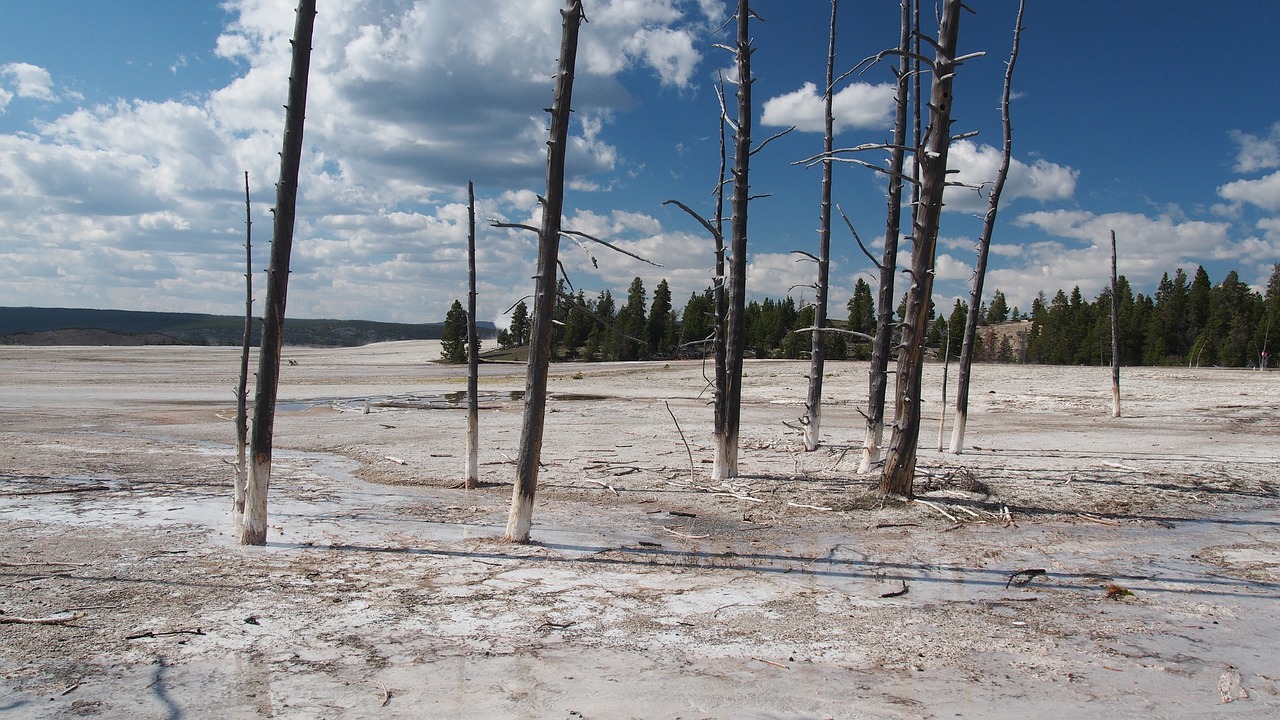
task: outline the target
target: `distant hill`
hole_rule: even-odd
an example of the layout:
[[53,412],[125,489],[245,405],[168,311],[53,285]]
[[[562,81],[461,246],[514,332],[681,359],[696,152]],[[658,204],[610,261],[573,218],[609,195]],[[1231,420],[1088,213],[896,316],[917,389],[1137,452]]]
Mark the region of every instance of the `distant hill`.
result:
[[[239,345],[243,340],[244,317],[205,314],[57,308],[3,307],[0,311],[0,343],[32,345],[139,345],[162,344],[212,345]],[[408,324],[357,320],[299,319],[287,318],[285,324],[284,343],[290,345],[331,346],[355,346],[384,341],[439,339],[444,323]],[[477,322],[478,332],[483,339],[497,337],[493,322]],[[255,318],[253,343],[258,343],[261,321]]]

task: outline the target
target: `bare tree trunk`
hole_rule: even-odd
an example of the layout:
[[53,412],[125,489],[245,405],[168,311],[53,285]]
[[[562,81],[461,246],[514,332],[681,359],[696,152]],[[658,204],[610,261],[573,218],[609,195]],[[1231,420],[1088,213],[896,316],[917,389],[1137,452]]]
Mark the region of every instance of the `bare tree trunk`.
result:
[[1020,0],[1011,54],[1005,73],[1001,108],[1003,131],[1003,142],[1001,162],[989,198],[981,234],[960,359],[953,431],[949,451],[955,454],[962,452],[967,422],[967,409],[971,379],[971,366],[976,347],[976,331],[980,319],[979,314],[990,246],[1000,200],[1011,162],[1012,133],[1010,110],[1012,77],[1019,50],[1025,0]]
[[920,167],[921,199],[914,234],[910,287],[903,326],[895,390],[895,420],[880,487],[881,493],[911,496],[915,471],[920,427],[921,381],[928,326],[928,310],[932,293],[937,242],[949,154],[953,79],[958,65],[956,51],[961,0],[944,0],[935,58],[932,68],[933,82],[929,106],[930,124],[925,134],[925,146],[916,159]]
[[825,365],[826,346],[824,330],[827,318],[830,242],[831,237],[833,162],[832,157],[834,129],[833,100],[835,77],[835,57],[836,27],[838,0],[832,0],[824,114],[825,130],[819,237],[818,276],[816,287],[814,328],[812,335],[808,393],[805,416],[800,420],[804,430],[804,443],[807,451],[817,450],[820,440],[821,406]]
[[745,337],[746,256],[749,195],[749,161],[751,153],[752,85],[749,22],[751,11],[747,0],[739,0],[737,13],[738,28],[736,50],[738,77],[738,115],[734,135],[733,193],[727,310],[725,421],[724,428],[716,436],[716,452],[713,465],[713,478],[721,480],[738,476],[738,446],[741,411],[741,384]]
[[277,193],[262,333],[255,395],[250,474],[247,486],[244,524],[242,530],[241,545],[262,545],[266,543],[267,517],[267,497],[271,468],[274,417],[279,379],[280,352],[283,334],[290,259],[295,219],[298,179],[300,167],[312,38],[316,11],[316,0],[299,0],[296,17],[285,129]]
[[[726,183],[727,155],[725,132],[727,119],[723,106],[720,118],[720,159],[715,212],[712,234],[716,244],[715,267],[716,279],[713,291],[714,313],[713,353],[714,357],[715,389],[713,419],[713,436],[719,438],[726,434],[728,395],[727,326],[728,304],[726,265],[726,249],[724,241],[724,190]],[[717,442],[712,477],[718,477],[715,467],[719,460],[720,443]],[[720,94],[723,99],[723,81],[720,82]]]
[[948,383],[950,352],[950,333],[948,332],[945,349],[941,393],[941,398],[938,434],[938,451],[942,452],[944,448],[945,421],[948,391]]
[[237,391],[237,407],[235,424],[236,440],[236,454],[232,522],[234,526],[239,527],[243,521],[248,470],[246,445],[248,437],[247,400],[247,384],[252,334],[252,262],[251,233],[252,221],[249,182],[249,173],[245,170],[246,238],[246,296],[245,323],[243,336],[239,379]]
[[1112,335],[1112,418],[1121,418],[1120,369],[1120,337],[1118,323],[1118,284],[1116,238],[1114,230],[1111,230],[1111,311],[1110,315]]
[[479,341],[476,326],[476,308],[477,300],[476,277],[476,230],[474,184],[468,181],[468,264],[469,286],[468,319],[468,374],[467,451],[465,489],[475,489],[478,485],[478,385]]
[[526,543],[529,539],[534,499],[537,485],[545,418],[547,378],[551,356],[551,339],[556,301],[558,254],[564,199],[565,161],[579,29],[583,16],[582,0],[567,0],[563,12],[562,41],[551,113],[546,189],[539,239],[539,250],[521,438],[517,462],[517,474],[505,537],[509,542]]
[[890,160],[887,214],[883,254],[880,262],[876,329],[869,369],[869,382],[863,451],[858,473],[865,474],[879,461],[883,439],[885,402],[887,391],[888,368],[894,332],[894,299],[900,226],[907,115],[909,78],[918,74],[909,73],[910,64],[908,53],[913,32],[913,23],[910,12],[911,0],[902,0],[902,18],[899,50],[902,54],[897,75],[896,111]]

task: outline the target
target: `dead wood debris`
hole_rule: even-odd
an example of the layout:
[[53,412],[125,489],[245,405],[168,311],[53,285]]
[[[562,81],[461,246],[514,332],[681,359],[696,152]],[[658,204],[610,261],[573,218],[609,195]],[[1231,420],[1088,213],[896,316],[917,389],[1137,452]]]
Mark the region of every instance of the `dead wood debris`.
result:
[[1034,578],[1047,575],[1047,571],[1042,568],[1030,568],[1016,571],[1010,575],[1006,585],[1006,590],[1011,585],[1024,586],[1031,582]]
[[0,614],[0,624],[46,625],[65,625],[85,617],[83,613],[64,613],[45,617],[30,618]]
[[127,640],[133,640],[166,636],[179,635],[197,635],[202,636],[206,634],[201,628],[195,628],[194,630],[186,629],[159,632],[151,631],[129,635],[124,638]]
[[706,539],[712,536],[708,534],[698,535],[693,535],[680,532],[669,527],[663,526],[662,529],[671,534],[686,539]]
[[920,490],[924,492],[930,492],[942,490],[958,490],[987,496],[991,494],[991,490],[989,486],[976,478],[972,470],[964,467],[960,467],[952,470],[943,475],[935,477],[931,476],[926,478],[919,486]]
[[900,590],[883,593],[879,596],[882,598],[890,598],[903,596],[909,592],[909,588],[906,582],[902,580],[902,586]]
[[64,488],[10,492],[2,493],[8,496],[28,496],[82,492],[99,491],[107,491],[111,488],[106,485],[98,484],[100,485],[89,485]]

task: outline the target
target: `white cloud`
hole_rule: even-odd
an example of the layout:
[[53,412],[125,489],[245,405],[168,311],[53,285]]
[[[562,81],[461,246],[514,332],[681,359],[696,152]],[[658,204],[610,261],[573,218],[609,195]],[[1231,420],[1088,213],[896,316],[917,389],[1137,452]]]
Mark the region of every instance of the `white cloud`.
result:
[[1031,299],[1040,289],[1051,293],[1079,285],[1086,296],[1094,297],[1109,280],[1110,254],[1110,233],[1113,229],[1117,236],[1119,271],[1128,278],[1136,292],[1149,292],[1163,273],[1178,267],[1192,268],[1208,260],[1256,261],[1272,248],[1255,240],[1233,241],[1229,235],[1232,226],[1224,222],[1178,221],[1165,214],[1153,217],[1135,213],[1113,213],[1098,215],[1090,212],[1058,210],[1027,213],[1016,218],[1015,225],[1042,231],[1056,239],[1030,241],[1021,245],[1021,253],[1003,268],[989,273],[986,286],[1001,288],[1013,303],[1027,311]]
[[[981,193],[963,187],[948,187],[945,192],[945,202],[948,209],[970,212],[985,210],[991,185],[997,176],[1002,154],[1000,149],[989,145],[980,145],[968,140],[961,140],[951,144],[948,157],[948,168],[958,172],[949,177],[950,181],[985,187]],[[1069,200],[1074,194],[1079,171],[1038,158],[1029,164],[1014,157],[1011,161],[1008,175],[1001,199],[1003,203],[1020,198],[1028,198],[1042,201]]]
[[4,113],[7,109],[8,105],[14,96],[12,93],[0,87],[0,113]]
[[[890,84],[853,83],[838,91],[833,98],[834,132],[857,128],[885,128],[891,124],[894,108],[895,86]],[[762,124],[768,126],[796,126],[798,130],[809,132],[823,132],[825,127],[824,99],[814,84],[806,81],[800,89],[766,100],[763,105]]]
[[1260,179],[1252,180],[1237,180],[1218,187],[1218,194],[1225,199],[1240,203],[1248,203],[1269,211],[1280,211],[1280,170]]
[[10,79],[16,87],[16,93],[17,97],[49,101],[53,101],[57,99],[53,89],[53,81],[50,73],[45,69],[32,64],[19,62],[7,64],[0,68],[0,74]]
[[[528,232],[490,228],[486,217],[536,223],[545,164],[546,119],[560,34],[560,0],[511,3],[498,0],[370,0],[321,8],[325,22],[316,24],[289,308],[299,316],[364,317],[420,322],[442,318],[451,300],[465,294],[465,209],[458,201],[468,178],[476,181],[480,218],[481,317],[496,317],[534,284],[528,276],[536,242]],[[0,257],[26,279],[7,286],[8,298],[49,297],[49,278],[56,278],[60,304],[235,312],[244,259],[243,171],[251,172],[256,266],[264,264],[270,231],[294,13],[292,0],[227,0],[230,20],[214,51],[242,68],[238,78],[205,96],[162,102],[126,100],[77,110],[40,124],[40,133],[0,135]],[[680,0],[616,0],[588,6],[590,23],[583,29],[568,166],[572,186],[609,190],[613,181],[598,181],[621,163],[606,130],[632,99],[614,76],[626,70],[649,69],[664,86],[687,87],[701,60],[697,37],[718,7],[713,0],[694,5]],[[601,218],[602,237],[667,265],[691,292],[710,283],[710,242],[663,230],[659,221],[641,213],[616,213]],[[13,97],[57,99],[50,74],[33,65],[14,64],[1,67],[0,112]],[[642,263],[597,247],[603,270],[579,275],[586,285],[650,272]],[[27,258],[30,247],[40,247],[41,260]],[[139,294],[134,281],[154,290]]]
[[1231,138],[1240,146],[1234,170],[1239,173],[1246,173],[1280,167],[1280,121],[1271,126],[1266,135],[1258,136],[1240,131],[1231,131]]

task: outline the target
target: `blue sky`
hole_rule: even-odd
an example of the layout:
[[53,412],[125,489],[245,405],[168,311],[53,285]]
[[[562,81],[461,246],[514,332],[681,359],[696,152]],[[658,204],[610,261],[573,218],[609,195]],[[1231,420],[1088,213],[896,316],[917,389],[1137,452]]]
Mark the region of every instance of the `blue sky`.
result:
[[[289,0],[94,3],[50,0],[7,8],[0,38],[0,304],[239,313],[243,307],[243,171],[252,175],[256,268],[265,265],[282,125],[293,3]],[[1204,264],[1215,283],[1231,268],[1260,289],[1280,255],[1280,67],[1274,60],[1280,4],[1253,2],[1031,2],[1015,79],[1013,173],[1001,208],[987,284],[1025,311],[1036,293],[1079,285],[1092,298],[1107,279],[1109,230],[1118,232],[1121,270],[1139,292],[1151,292],[1163,271]],[[288,315],[421,322],[438,320],[465,291],[465,184],[476,181],[480,217],[536,224],[544,168],[545,116],[558,42],[560,1],[320,0]],[[662,263],[657,269],[603,249],[592,249],[600,267],[570,242],[561,251],[576,288],[621,293],[636,275],[651,289],[667,277],[678,303],[710,283],[711,243],[690,218],[660,203],[674,197],[709,213],[717,161],[715,77],[732,62],[716,32],[730,12],[721,0],[587,0],[575,108],[566,223]],[[756,0],[757,139],[794,123],[802,128],[754,156],[751,211],[749,293],[811,299],[812,265],[796,262],[791,250],[815,251],[820,171],[792,165],[820,149],[814,85],[823,83],[830,4],[822,0]],[[994,173],[1000,136],[998,102],[1017,3],[974,1],[960,28],[962,51],[988,53],[963,65],[956,80],[955,131],[980,133],[954,147],[951,165],[963,179],[982,181]],[[480,224],[480,317],[494,320],[532,288],[533,237]],[[941,232],[936,300],[944,308],[967,291],[983,202],[965,189],[951,189]],[[876,66],[840,86],[838,146],[888,138],[889,69]],[[842,70],[896,42],[898,4],[892,0],[842,1],[837,67]],[[882,234],[884,180],[866,169],[839,166],[834,195],[868,241]],[[841,226],[834,233],[832,313],[839,316],[858,276],[872,281],[871,267]]]

